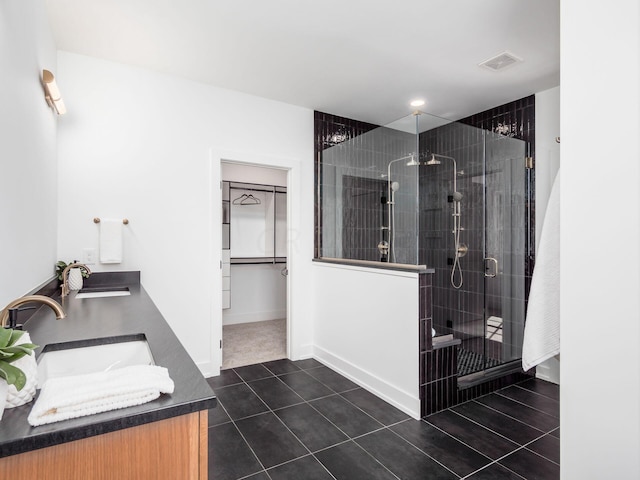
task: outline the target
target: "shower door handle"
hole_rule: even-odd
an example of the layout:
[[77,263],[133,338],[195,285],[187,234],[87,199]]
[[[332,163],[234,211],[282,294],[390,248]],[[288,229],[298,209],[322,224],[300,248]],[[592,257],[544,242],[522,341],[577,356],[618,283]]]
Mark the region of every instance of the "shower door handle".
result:
[[288,268],[286,267],[284,267],[280,272],[282,276],[286,277],[287,275],[288,277]]
[[[485,260],[485,277],[493,278],[497,276],[498,272],[498,260],[492,257],[487,257],[483,260]],[[488,262],[491,262],[493,265],[493,273],[489,273],[489,267]]]

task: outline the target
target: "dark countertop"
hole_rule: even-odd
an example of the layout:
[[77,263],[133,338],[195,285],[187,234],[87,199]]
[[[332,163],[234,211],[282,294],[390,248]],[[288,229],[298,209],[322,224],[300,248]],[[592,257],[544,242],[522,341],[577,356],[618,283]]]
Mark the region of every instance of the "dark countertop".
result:
[[[39,308],[25,324],[24,329],[30,333],[32,341],[41,346],[36,351],[37,356],[46,345],[74,341],[91,340],[97,338],[141,334],[145,335],[156,364],[167,368],[175,384],[174,394],[164,394],[154,401],[141,405],[35,427],[29,426],[27,418],[36,400],[23,406],[5,410],[0,425],[0,458],[126,428],[212,408],[217,404],[215,396],[202,374],[143,288],[139,285],[139,272],[124,272],[122,276],[111,274],[101,277],[96,273],[92,286],[108,284],[129,286],[131,296],[80,299],[76,300],[74,291],[62,304],[67,317],[58,321],[50,308],[46,306]],[[52,296],[55,300],[60,301],[59,297]]]

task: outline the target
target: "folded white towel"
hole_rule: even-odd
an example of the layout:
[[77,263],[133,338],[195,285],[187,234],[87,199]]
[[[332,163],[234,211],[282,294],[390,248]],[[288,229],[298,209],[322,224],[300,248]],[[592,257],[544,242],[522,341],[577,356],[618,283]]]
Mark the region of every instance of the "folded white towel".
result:
[[560,353],[560,247],[559,243],[560,219],[560,175],[559,171],[553,185],[543,223],[540,242],[532,279],[525,325],[522,359],[522,364],[525,371]]
[[174,385],[166,368],[150,365],[139,365],[103,372],[48,379],[43,386],[39,396],[28,417],[28,422],[33,426],[41,425],[146,403],[159,397],[161,393],[173,393]]
[[121,219],[103,219],[100,223],[100,262],[105,264],[122,263],[122,232],[123,224]]

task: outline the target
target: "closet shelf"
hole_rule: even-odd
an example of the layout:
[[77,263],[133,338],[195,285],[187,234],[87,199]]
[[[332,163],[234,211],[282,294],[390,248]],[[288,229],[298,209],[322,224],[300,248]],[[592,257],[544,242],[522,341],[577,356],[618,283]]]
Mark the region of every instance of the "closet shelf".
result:
[[286,264],[288,258],[284,257],[232,257],[230,261],[231,265],[239,265],[244,264],[248,265],[253,264]]

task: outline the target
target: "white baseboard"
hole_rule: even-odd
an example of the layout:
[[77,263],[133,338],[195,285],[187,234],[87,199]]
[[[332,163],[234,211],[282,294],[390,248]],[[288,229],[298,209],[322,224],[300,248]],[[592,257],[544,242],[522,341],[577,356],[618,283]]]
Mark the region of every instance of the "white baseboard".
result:
[[313,358],[313,344],[306,344],[296,348],[292,344],[290,354],[291,360],[302,360],[306,359]]
[[286,318],[286,310],[280,310],[276,311],[256,312],[236,314],[226,312],[228,311],[223,312],[223,326],[227,325],[248,323],[273,320]]
[[219,369],[214,369],[213,363],[210,361],[206,361],[202,362],[197,362],[196,365],[199,369],[204,377],[208,378],[210,377],[219,375]]
[[401,410],[415,419],[420,419],[420,402],[418,390],[419,379],[415,378],[416,386],[416,391],[415,395],[400,389],[375,375],[339,357],[316,345],[313,348],[315,358],[334,370],[351,380],[357,384]]
[[560,365],[559,356],[555,356],[543,362],[536,366],[536,378],[538,378],[559,385],[560,381]]

